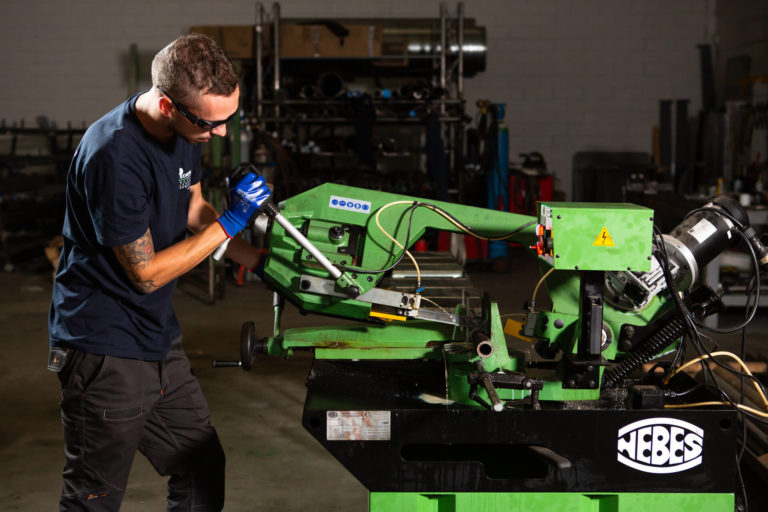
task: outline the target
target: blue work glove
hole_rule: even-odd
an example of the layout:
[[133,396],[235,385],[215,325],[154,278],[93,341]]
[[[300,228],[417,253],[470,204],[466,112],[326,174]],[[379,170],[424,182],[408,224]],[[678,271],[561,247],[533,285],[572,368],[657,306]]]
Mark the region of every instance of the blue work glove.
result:
[[245,176],[233,183],[229,182],[229,192],[230,204],[228,210],[216,219],[219,223],[229,238],[231,238],[244,229],[259,212],[267,200],[271,196],[271,192],[263,177],[249,171]]

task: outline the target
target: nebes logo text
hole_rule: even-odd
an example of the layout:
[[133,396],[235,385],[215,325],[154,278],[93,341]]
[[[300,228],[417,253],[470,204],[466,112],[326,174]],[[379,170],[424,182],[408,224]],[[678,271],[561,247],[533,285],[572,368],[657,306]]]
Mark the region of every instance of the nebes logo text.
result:
[[646,419],[634,422],[625,426],[618,431],[617,458],[619,462],[634,469],[648,473],[664,474],[681,472],[702,464],[702,458],[704,431],[693,424],[674,418],[659,417]]

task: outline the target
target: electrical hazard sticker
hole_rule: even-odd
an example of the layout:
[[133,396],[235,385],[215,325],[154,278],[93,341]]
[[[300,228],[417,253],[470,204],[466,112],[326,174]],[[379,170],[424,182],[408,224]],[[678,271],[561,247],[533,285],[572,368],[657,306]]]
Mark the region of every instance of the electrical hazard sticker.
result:
[[391,411],[326,411],[326,437],[328,441],[347,441],[351,440],[384,441],[390,440],[391,432]]
[[598,246],[613,247],[615,246],[614,242],[609,233],[606,227],[603,227],[600,233],[597,237],[593,243],[593,246]]

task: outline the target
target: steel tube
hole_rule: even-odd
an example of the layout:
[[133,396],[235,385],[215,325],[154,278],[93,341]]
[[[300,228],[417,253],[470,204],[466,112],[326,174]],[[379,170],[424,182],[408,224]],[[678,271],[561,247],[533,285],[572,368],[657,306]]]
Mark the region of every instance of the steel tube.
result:
[[257,101],[257,118],[260,119],[263,117],[263,102],[264,98],[263,89],[263,72],[262,68],[263,42],[263,32],[264,10],[262,3],[258,3],[256,7],[256,23],[255,27],[256,47],[256,71],[257,75],[256,79]]
[[457,91],[457,98],[463,99],[463,89],[464,67],[464,3],[459,1],[457,14],[458,20],[458,62]]
[[[273,5],[273,51],[274,55],[273,62],[274,77],[273,88],[273,97],[276,101],[279,95],[280,85],[280,5],[276,1]],[[279,104],[275,104],[275,117],[280,118],[280,108]]]

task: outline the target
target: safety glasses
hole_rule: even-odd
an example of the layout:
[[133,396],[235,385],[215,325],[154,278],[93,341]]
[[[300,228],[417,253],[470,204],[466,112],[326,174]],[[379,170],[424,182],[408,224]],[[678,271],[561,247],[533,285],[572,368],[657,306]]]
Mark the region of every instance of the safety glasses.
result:
[[182,104],[175,99],[164,90],[159,87],[157,88],[166,96],[183,116],[193,124],[206,131],[210,131],[228,122],[234,115],[234,112],[231,116],[224,120],[214,121],[210,121],[199,118],[192,113]]

